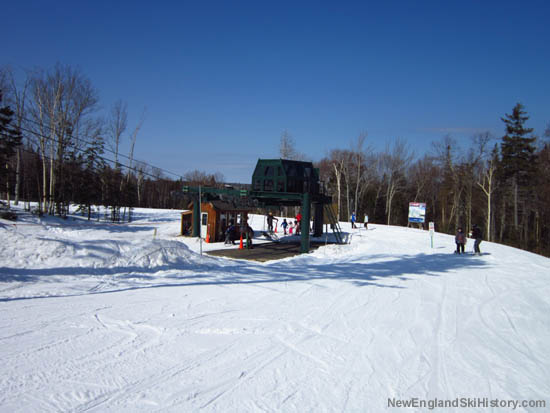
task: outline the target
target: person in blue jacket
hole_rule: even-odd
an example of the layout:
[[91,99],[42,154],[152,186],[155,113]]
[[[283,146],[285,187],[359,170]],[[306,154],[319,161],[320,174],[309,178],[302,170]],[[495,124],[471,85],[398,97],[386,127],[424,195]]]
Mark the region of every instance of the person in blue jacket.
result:
[[356,220],[356,215],[354,211],[351,216],[351,224],[352,228],[357,228],[355,224]]
[[287,231],[288,223],[286,219],[287,218],[283,219],[283,221],[281,225],[284,231],[284,235],[287,235]]

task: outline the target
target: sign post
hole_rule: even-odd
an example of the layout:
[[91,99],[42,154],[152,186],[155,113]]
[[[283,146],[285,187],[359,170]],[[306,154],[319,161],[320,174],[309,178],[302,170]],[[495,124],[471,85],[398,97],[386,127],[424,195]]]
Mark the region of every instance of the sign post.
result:
[[199,198],[198,202],[199,206],[198,210],[199,212],[199,219],[197,222],[199,223],[198,230],[198,234],[200,246],[200,255],[202,258],[202,240],[201,233],[202,219],[201,200],[201,187],[199,184]]
[[429,229],[431,241],[431,247],[433,250],[433,241],[435,229],[434,222],[429,222]]

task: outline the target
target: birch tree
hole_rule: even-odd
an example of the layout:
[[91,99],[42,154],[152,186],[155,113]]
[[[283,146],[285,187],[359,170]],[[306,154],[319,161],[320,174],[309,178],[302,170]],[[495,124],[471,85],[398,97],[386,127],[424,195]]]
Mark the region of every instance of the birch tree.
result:
[[388,226],[391,222],[393,202],[396,195],[406,187],[405,175],[413,158],[413,153],[409,150],[405,141],[398,139],[393,144],[393,148],[389,143],[381,157],[381,166],[385,183],[386,190],[385,197],[385,210]]
[[348,172],[349,155],[349,151],[341,150],[332,150],[329,157],[334,173],[336,186],[337,204],[337,208],[336,215],[339,222],[341,218],[341,209],[343,185],[344,180],[346,184],[346,198],[347,212],[349,212],[349,177],[347,176]]
[[[56,185],[57,181],[64,178],[62,164],[66,149],[70,146],[78,147],[80,132],[91,119],[91,114],[96,110],[98,101],[97,92],[89,80],[79,70],[67,65],[57,64],[50,72],[38,71],[33,74],[30,81],[32,93],[30,114],[38,136],[40,149],[43,160],[43,190],[44,210],[52,214],[56,203]],[[49,168],[49,177],[45,176]],[[59,211],[59,201],[56,207]]]
[[499,163],[498,154],[498,149],[495,145],[491,158],[485,162],[485,167],[483,168],[478,180],[477,184],[482,190],[486,197],[486,235],[488,241],[492,241],[492,229],[491,225],[492,219],[492,196],[495,191],[497,182],[496,177],[496,171]]
[[470,229],[472,226],[472,211],[473,209],[475,188],[477,187],[477,178],[480,174],[483,167],[483,161],[487,156],[487,146],[492,138],[490,132],[484,132],[476,134],[472,138],[472,145],[469,151],[466,159],[462,162],[461,173],[461,184],[463,188],[464,194],[466,220],[465,227]]

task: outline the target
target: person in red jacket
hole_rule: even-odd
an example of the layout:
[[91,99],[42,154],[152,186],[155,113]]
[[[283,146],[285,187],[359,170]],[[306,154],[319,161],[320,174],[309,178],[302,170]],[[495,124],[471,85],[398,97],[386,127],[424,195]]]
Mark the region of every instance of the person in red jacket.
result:
[[296,229],[296,234],[300,234],[301,230],[301,222],[302,216],[300,212],[296,215],[296,224],[297,222]]

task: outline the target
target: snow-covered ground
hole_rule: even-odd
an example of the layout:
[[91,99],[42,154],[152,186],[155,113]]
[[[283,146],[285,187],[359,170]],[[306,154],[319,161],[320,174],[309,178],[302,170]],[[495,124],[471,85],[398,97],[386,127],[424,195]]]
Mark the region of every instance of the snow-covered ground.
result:
[[[548,411],[550,407],[550,259],[485,241],[481,245],[483,256],[454,256],[454,237],[436,233],[432,250],[427,231],[378,225],[354,231],[350,245],[327,245],[310,254],[264,263],[218,258],[198,254],[201,245],[194,239],[179,237],[179,210],[137,210],[133,224],[114,225],[77,219],[38,218],[23,214],[16,225],[0,219],[0,412],[179,412],[202,411],[237,412],[332,412],[429,411],[419,403],[479,397],[480,402],[544,400],[547,408],[517,407],[515,411]],[[441,408],[434,411],[512,411],[480,405],[468,408]],[[251,225],[262,230],[264,217],[255,216]],[[219,244],[202,244],[204,250],[224,247]],[[415,408],[396,407],[405,402],[417,403]]]

